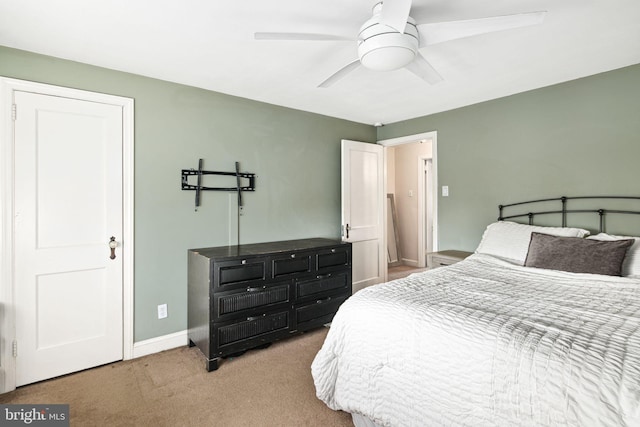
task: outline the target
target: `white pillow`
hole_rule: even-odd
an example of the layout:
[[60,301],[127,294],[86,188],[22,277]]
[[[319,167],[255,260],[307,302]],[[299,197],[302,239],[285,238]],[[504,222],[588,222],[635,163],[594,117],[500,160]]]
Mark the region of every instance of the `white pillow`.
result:
[[627,277],[640,278],[640,237],[611,235],[606,233],[600,233],[596,235],[587,237],[590,239],[606,241],[629,239],[634,239],[635,241],[633,245],[628,248],[622,267],[622,276]]
[[487,226],[480,243],[475,252],[479,253],[492,255],[500,258],[523,266],[527,255],[532,232],[537,232],[557,236],[570,237],[584,237],[589,235],[589,231],[584,229],[564,227],[556,227],[534,226],[506,221],[498,221]]

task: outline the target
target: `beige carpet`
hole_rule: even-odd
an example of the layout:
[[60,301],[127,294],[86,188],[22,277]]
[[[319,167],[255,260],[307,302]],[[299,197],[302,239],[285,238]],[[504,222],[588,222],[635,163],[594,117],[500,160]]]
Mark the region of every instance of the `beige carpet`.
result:
[[59,378],[19,388],[12,392],[0,395],[0,403],[18,403],[41,404],[64,403],[70,405],[71,426],[335,426],[353,426],[348,413],[333,411],[317,398],[310,371],[310,364],[323,342],[328,329],[322,328],[273,344],[267,349],[249,351],[242,356],[223,360],[217,371],[206,373],[202,356],[196,348],[183,347],[128,361],[119,362]]

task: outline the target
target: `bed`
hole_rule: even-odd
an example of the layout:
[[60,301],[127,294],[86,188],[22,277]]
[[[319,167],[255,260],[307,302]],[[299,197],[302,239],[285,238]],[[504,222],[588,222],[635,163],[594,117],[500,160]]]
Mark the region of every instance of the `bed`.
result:
[[[344,303],[335,316],[326,339],[311,366],[317,396],[331,408],[352,413],[355,426],[640,426],[640,238],[604,233],[604,219],[614,210],[595,209],[600,218],[599,232],[566,226],[567,198],[562,198],[562,227],[532,225],[535,214],[526,213],[530,223],[522,225],[505,216],[501,205],[499,221],[488,225],[475,254],[458,263],[361,290]],[[615,213],[640,213],[617,209]]]

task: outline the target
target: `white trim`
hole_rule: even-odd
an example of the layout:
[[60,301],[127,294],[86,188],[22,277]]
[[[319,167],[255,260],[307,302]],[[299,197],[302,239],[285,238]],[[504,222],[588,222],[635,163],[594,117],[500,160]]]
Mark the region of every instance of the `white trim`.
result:
[[399,137],[377,141],[377,144],[387,147],[399,145],[416,142],[424,139],[426,140],[431,139],[435,142],[437,138],[437,131],[431,131],[423,133]]
[[[433,164],[433,155],[431,159],[426,159],[423,164],[424,170],[424,177],[425,179],[424,184],[431,190],[426,193],[426,200],[424,201],[426,222],[424,227],[428,227],[430,233],[433,236],[434,230],[433,218],[434,214],[434,208],[433,210],[434,201],[437,197],[437,189],[434,189],[432,183],[434,179]],[[425,246],[426,253],[434,252],[434,240],[432,236],[429,242]],[[430,218],[427,213],[432,213]],[[424,236],[428,235],[425,231]],[[426,265],[426,258],[425,260],[425,267]]]
[[417,268],[423,267],[425,266],[420,266],[418,261],[413,259],[402,258],[403,265]]
[[162,336],[149,339],[135,343],[133,347],[133,358],[136,358],[145,356],[159,352],[175,348],[184,346],[188,344],[188,334],[187,330],[182,331]]
[[21,91],[77,99],[120,106],[123,112],[123,234],[122,238],[123,274],[123,359],[133,358],[133,331],[134,323],[133,308],[134,274],[133,270],[134,246],[134,99],[8,78],[0,77],[0,162],[3,171],[0,177],[0,200],[2,204],[0,211],[0,220],[2,232],[0,250],[1,259],[0,264],[0,374],[4,379],[0,379],[0,393],[15,389],[15,361],[11,352],[12,343],[15,338],[15,314],[12,309],[13,303],[13,218],[14,198],[13,135],[14,129],[11,111],[15,91]]
[[0,392],[7,392],[15,389],[15,362],[12,352],[12,344],[15,337],[15,316],[10,307],[13,300],[13,219],[14,182],[13,169],[13,146],[11,142],[13,137],[13,123],[11,109],[13,102],[13,94],[11,89],[4,80],[0,80],[0,161],[2,172],[0,176],[0,200],[1,204],[0,217],[2,231],[0,251],[0,374],[4,377],[0,382]]
[[[385,202],[383,210],[383,216],[382,220],[383,224],[382,241],[383,248],[385,248],[385,253],[388,253],[388,233],[387,226],[388,222],[387,205],[386,201],[388,190],[388,162],[387,149],[385,146],[383,149],[383,181],[382,185],[383,187],[383,195]],[[383,279],[385,283],[389,280],[388,273],[388,257],[385,257],[385,261],[382,268],[383,270]]]
[[[428,173],[428,182],[431,183],[433,179],[432,172],[429,163],[433,164],[433,156],[429,157],[425,156],[419,156],[417,160],[418,176],[418,236],[417,267],[423,268],[426,267],[426,254],[428,245],[426,241],[426,230],[428,229],[431,218],[427,218],[427,212],[430,212],[429,208],[433,206],[433,191],[425,192],[425,177]],[[431,239],[430,246],[433,247],[433,239]],[[431,209],[431,214],[433,217],[433,209]],[[431,232],[433,236],[433,226]],[[427,192],[427,197],[424,196]]]
[[430,157],[418,156],[417,161],[417,178],[418,176],[417,189],[418,206],[417,221],[418,244],[417,253],[417,267],[423,268],[426,267],[425,240],[426,218],[426,209],[427,205],[426,203],[424,183],[425,177],[425,161]]
[[[435,196],[432,199],[432,249],[434,252],[438,250],[438,184],[437,158],[437,130],[423,133],[399,137],[377,141],[377,144],[388,147],[417,142],[424,139],[431,140],[432,146],[432,171],[431,193]],[[418,228],[424,230],[424,210],[426,203],[420,204],[420,197],[423,197],[424,191],[419,191],[419,218],[423,219],[419,223]],[[426,257],[418,258],[417,264],[415,260],[405,260],[404,262],[413,266],[421,266],[422,262],[426,262]],[[384,184],[385,192],[387,187],[386,164],[386,151],[385,149],[384,164],[385,162]],[[424,239],[421,244],[420,237],[418,244],[423,246],[418,248],[418,256],[420,256],[421,250],[424,255]],[[421,165],[419,170],[423,170]],[[422,176],[418,181],[422,181]],[[423,161],[422,157],[419,161]]]
[[124,102],[123,107],[123,247],[129,247],[127,253],[123,253],[123,354],[124,361],[133,358],[134,348],[134,250],[134,199],[134,169],[135,165],[134,158],[134,123],[134,100],[130,98],[119,98]]
[[438,210],[438,171],[437,148],[437,132],[433,132],[432,147],[432,165],[431,163],[432,171],[432,182],[431,187],[432,201],[432,251],[436,253],[439,249],[439,238],[438,233],[439,233]]

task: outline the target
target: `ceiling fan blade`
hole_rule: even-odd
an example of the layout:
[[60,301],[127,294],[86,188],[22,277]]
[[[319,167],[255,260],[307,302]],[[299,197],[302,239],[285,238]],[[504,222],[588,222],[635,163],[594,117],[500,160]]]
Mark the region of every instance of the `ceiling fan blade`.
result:
[[482,34],[527,26],[539,24],[543,21],[547,11],[540,11],[534,12],[492,17],[468,20],[434,23],[421,24],[417,26],[420,37],[420,47],[448,41]]
[[321,88],[326,88],[334,84],[356,69],[361,65],[359,60],[355,60],[344,67],[338,71],[321,83],[318,87]]
[[267,32],[258,32],[254,33],[254,40],[272,40],[317,41],[354,41],[355,39],[337,35],[308,33],[289,33]]
[[401,33],[404,33],[407,21],[410,11],[412,3],[412,0],[384,0],[382,4],[381,17],[381,23],[394,29]]
[[418,52],[418,54],[412,62],[404,67],[414,74],[427,82],[432,85],[438,83],[443,80],[442,76],[438,73],[432,65]]

